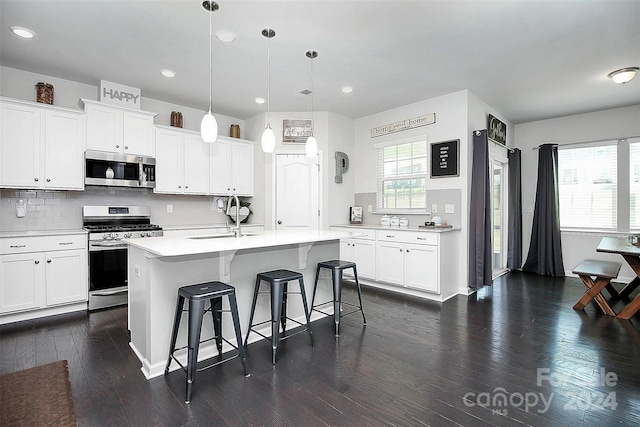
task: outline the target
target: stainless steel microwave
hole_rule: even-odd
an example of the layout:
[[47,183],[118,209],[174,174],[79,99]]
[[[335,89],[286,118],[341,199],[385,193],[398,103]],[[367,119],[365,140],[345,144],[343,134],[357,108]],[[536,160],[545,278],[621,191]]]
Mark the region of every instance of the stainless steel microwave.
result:
[[155,174],[156,162],[154,158],[142,156],[116,153],[87,150],[85,153],[85,185],[110,186],[145,188],[155,188]]

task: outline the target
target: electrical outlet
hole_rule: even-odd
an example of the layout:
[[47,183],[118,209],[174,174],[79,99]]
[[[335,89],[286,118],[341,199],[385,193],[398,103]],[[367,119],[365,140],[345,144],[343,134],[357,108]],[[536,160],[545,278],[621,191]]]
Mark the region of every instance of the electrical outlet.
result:
[[167,213],[172,213],[173,211],[173,205],[169,204],[168,205],[167,203],[166,208]]
[[437,213],[438,211],[438,205],[436,204],[432,204],[431,212],[433,213]]
[[134,272],[136,277],[140,277],[141,275],[141,270],[139,265],[134,265]]
[[372,213],[372,205],[368,205],[368,212],[371,213]]
[[454,205],[452,204],[445,204],[445,213],[454,213]]

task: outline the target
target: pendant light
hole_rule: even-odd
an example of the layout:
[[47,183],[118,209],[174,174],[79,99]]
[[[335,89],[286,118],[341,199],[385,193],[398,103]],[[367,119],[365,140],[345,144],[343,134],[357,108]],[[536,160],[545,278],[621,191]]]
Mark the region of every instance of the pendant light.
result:
[[311,120],[312,118],[310,135],[307,140],[305,144],[305,152],[307,157],[314,157],[317,155],[318,147],[317,141],[314,135],[313,105],[314,90],[313,81],[313,59],[318,56],[318,51],[307,51],[306,56],[311,59]]
[[262,30],[262,35],[267,38],[268,44],[268,64],[267,71],[268,69],[267,88],[267,117],[268,121],[265,129],[262,134],[261,141],[263,152],[268,153],[272,153],[275,148],[275,134],[271,127],[270,102],[270,40],[276,35],[275,30],[268,28]]
[[219,5],[213,1],[203,1],[202,6],[209,12],[209,82],[209,108],[208,112],[202,119],[200,127],[201,136],[204,142],[212,143],[216,141],[218,134],[218,125],[216,120],[211,111],[212,109],[212,38],[213,34],[212,27],[212,18],[213,12],[219,9]]

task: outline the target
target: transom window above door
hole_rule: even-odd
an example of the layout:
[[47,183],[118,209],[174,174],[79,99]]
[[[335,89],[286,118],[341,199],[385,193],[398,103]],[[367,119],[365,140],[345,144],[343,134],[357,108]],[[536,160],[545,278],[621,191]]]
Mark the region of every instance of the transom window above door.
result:
[[426,212],[426,183],[428,171],[427,162],[427,143],[425,139],[407,142],[393,143],[376,146],[377,169],[376,173],[377,181],[377,211],[382,212],[406,212],[411,211]]

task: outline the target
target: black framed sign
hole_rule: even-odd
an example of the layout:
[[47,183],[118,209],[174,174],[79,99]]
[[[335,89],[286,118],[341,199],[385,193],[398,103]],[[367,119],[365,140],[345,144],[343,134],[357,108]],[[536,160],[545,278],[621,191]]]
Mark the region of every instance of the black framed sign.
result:
[[431,143],[431,178],[459,176],[459,139],[435,143]]

